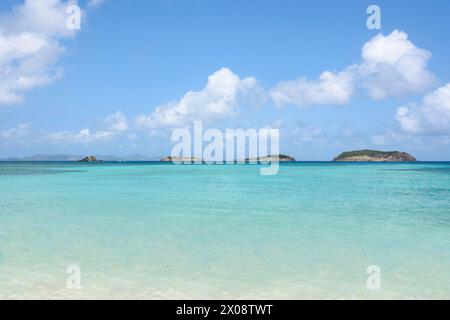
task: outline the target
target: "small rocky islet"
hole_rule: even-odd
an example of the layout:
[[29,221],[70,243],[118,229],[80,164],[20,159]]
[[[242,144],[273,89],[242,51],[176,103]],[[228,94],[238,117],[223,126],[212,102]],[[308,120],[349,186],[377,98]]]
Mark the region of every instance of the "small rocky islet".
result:
[[89,163],[102,162],[102,160],[98,160],[96,157],[92,156],[87,156],[77,162]]
[[245,159],[245,162],[270,162],[274,161],[283,162],[294,162],[297,160],[296,159],[290,156],[282,154],[277,154],[279,155],[270,155],[261,157],[253,158],[249,158]]
[[169,156],[165,157],[160,158],[160,162],[174,162],[187,163],[202,162],[202,159],[193,157],[178,157]]

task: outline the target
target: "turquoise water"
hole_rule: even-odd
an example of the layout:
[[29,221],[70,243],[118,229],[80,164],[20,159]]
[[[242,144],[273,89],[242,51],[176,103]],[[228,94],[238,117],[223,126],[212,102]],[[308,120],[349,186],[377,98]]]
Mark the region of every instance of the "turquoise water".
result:
[[[450,163],[374,164],[295,163],[282,165],[279,174],[274,176],[259,176],[259,166],[250,165],[212,166],[177,165],[157,163],[0,163],[0,298],[53,299],[115,298],[120,299],[215,298],[261,299],[358,298],[381,299],[400,298],[450,298]],[[66,287],[67,267],[75,264],[81,268],[81,290],[71,290]],[[369,265],[378,265],[381,271],[381,290],[367,290],[367,270]]]

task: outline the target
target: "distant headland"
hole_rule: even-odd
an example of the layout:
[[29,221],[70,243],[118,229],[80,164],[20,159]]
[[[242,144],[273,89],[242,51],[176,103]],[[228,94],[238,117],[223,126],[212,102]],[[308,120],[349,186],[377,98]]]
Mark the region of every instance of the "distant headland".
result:
[[386,151],[368,150],[358,150],[356,151],[348,151],[341,154],[332,160],[335,162],[415,162],[416,160],[415,158],[406,152],[392,151],[384,152]]

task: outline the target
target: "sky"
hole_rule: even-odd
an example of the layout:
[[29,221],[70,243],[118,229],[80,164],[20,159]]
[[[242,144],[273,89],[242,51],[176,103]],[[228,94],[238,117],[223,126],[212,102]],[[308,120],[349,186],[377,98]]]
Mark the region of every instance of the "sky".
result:
[[[450,2],[442,0],[426,1],[375,1],[353,0],[340,1],[198,0],[79,0],[0,0],[0,158],[32,155],[37,153],[58,154],[140,154],[152,157],[168,156],[174,144],[169,137],[175,128],[191,127],[196,120],[202,120],[206,128],[276,128],[280,130],[281,152],[302,160],[329,160],[344,151],[359,149],[396,150],[409,152],[420,160],[450,160],[450,42],[447,37],[450,26]],[[370,15],[366,12],[369,5],[377,5],[380,9],[381,29],[369,29],[366,22]],[[72,4],[82,9],[80,29],[67,28],[67,22],[72,15],[66,11]]]

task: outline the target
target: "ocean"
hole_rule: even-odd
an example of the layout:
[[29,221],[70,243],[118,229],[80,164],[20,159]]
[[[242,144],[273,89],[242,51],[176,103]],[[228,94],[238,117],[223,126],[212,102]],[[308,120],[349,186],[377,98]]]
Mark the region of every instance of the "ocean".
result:
[[[450,299],[450,163],[376,163],[370,164],[315,162],[282,163],[278,175],[261,177],[258,165],[176,165],[156,162],[88,163],[52,162],[42,163],[0,162],[0,299],[317,299]],[[79,287],[68,287],[75,265]],[[373,280],[375,266],[378,283],[376,288],[367,284]]]

